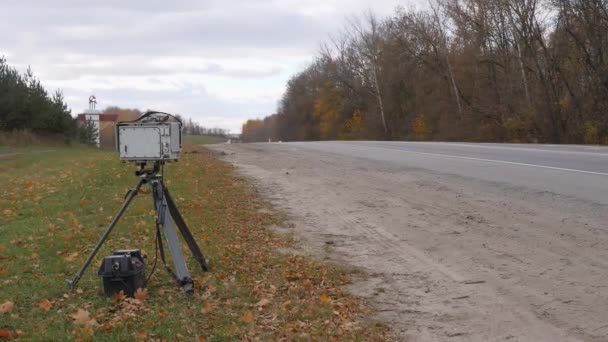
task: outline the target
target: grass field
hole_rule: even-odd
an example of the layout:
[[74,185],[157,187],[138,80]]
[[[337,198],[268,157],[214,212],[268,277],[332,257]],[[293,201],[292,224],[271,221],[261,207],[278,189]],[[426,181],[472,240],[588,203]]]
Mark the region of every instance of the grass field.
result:
[[3,183],[0,189],[0,338],[17,338],[21,340],[147,340],[221,341],[232,340],[386,340],[385,327],[360,320],[366,311],[360,300],[344,293],[340,287],[350,281],[344,270],[299,256],[281,254],[276,250],[291,246],[290,242],[267,231],[266,226],[280,223],[268,204],[257,198],[253,189],[228,166],[216,159],[205,148],[189,146],[180,161],[165,168],[166,183],[205,254],[211,261],[211,272],[205,273],[189,258],[189,267],[195,279],[196,294],[188,300],[159,266],[139,299],[104,298],[96,272],[102,259],[114,249],[141,248],[148,254],[150,263],[154,258],[154,220],[150,194],[142,193],[137,197],[79,284],[77,291],[69,292],[64,280],[71,279],[121,204],[126,191],[137,182],[132,165],[120,163],[114,153],[84,148],[31,149],[17,150],[18,154],[0,158],[0,177]]
[[226,142],[227,139],[225,138],[214,136],[201,136],[189,135],[185,135],[183,139],[186,144],[200,145],[203,144],[213,144]]

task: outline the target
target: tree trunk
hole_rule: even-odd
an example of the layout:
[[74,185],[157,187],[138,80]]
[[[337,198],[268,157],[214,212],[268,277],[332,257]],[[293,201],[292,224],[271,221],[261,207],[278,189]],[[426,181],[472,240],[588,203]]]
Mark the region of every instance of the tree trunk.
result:
[[456,83],[453,73],[447,49],[447,45],[446,48],[445,54],[448,72],[451,82],[455,97],[460,119],[461,120],[464,118],[463,113],[462,105],[461,104],[459,90]]
[[382,123],[385,134],[386,135],[388,134],[388,130],[386,121],[385,117],[384,108],[383,102],[379,85],[377,74],[376,65],[374,65],[372,69],[374,84],[374,85],[376,89],[375,95],[378,102],[378,104],[381,116]]

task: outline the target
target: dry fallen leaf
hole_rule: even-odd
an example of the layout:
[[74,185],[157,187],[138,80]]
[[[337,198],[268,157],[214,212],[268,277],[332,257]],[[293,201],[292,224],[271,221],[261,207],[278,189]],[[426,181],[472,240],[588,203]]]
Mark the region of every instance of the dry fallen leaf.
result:
[[86,324],[90,319],[89,313],[85,310],[79,309],[78,310],[75,314],[72,314],[71,316],[74,320],[75,323],[80,324]]
[[256,304],[257,307],[264,307],[268,305],[269,303],[270,305],[270,300],[264,298],[264,299],[261,300],[257,303]]
[[10,301],[8,301],[0,305],[0,313],[9,313],[13,310],[14,306],[14,303]]
[[323,293],[319,298],[320,302],[326,304],[331,302],[331,301],[327,294],[325,293]]
[[137,338],[142,340],[147,338],[148,335],[146,331],[144,330],[137,330],[136,335]]
[[148,291],[147,289],[139,288],[138,288],[134,294],[134,298],[141,301],[141,302],[145,301],[147,297]]
[[119,303],[125,300],[126,296],[124,292],[124,291],[121,290],[119,293],[115,294],[112,296],[112,300],[117,303]]
[[90,315],[88,311],[81,309],[77,309],[79,310],[75,313],[70,316],[74,319],[75,324],[81,325],[89,327],[94,327],[98,326],[98,324],[96,320],[90,318]]
[[240,321],[244,322],[245,323],[252,323],[255,321],[255,317],[254,314],[250,311],[246,311],[242,317],[241,316]]
[[10,339],[18,337],[18,334],[15,332],[5,329],[0,329],[0,339]]
[[70,262],[75,261],[79,254],[78,252],[75,252],[73,253],[68,256],[64,258],[64,260]]
[[311,293],[314,287],[314,285],[310,279],[306,279],[305,281],[304,279],[303,285],[304,289],[309,293]]
[[215,305],[207,301],[207,303],[206,301],[202,310],[202,313],[206,313],[206,314],[210,313],[215,309]]
[[48,299],[44,299],[38,303],[40,309],[45,310],[43,311],[48,311],[50,310],[52,306],[52,301],[51,303]]

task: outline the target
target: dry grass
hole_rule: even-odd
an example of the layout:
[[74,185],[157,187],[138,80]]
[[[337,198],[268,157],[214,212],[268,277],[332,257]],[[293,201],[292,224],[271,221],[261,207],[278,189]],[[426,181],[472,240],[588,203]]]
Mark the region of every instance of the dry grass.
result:
[[11,147],[17,147],[48,146],[59,146],[66,145],[66,141],[65,138],[59,135],[50,135],[44,136],[36,134],[26,129],[22,130],[6,131],[0,131],[0,146]]

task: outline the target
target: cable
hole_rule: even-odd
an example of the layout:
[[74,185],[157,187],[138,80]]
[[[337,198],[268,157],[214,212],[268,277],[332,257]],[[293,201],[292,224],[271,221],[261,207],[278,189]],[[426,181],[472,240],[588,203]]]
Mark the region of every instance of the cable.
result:
[[142,121],[144,119],[152,115],[157,114],[161,114],[169,116],[176,120],[180,125],[180,129],[183,125],[183,122],[174,115],[173,115],[169,113],[158,111],[148,111],[145,113],[140,117],[134,120],[126,121],[122,121],[119,123],[126,123]]
[[[155,271],[158,259],[159,247],[158,242],[159,234],[154,234],[156,235],[155,242],[155,257],[151,272],[145,280],[145,285],[146,287],[148,283]],[[158,226],[157,229],[158,231]]]

